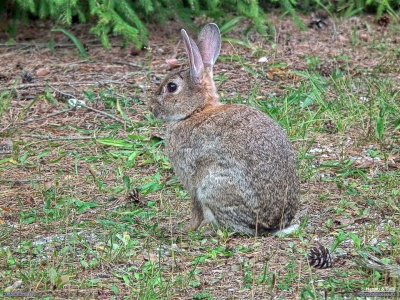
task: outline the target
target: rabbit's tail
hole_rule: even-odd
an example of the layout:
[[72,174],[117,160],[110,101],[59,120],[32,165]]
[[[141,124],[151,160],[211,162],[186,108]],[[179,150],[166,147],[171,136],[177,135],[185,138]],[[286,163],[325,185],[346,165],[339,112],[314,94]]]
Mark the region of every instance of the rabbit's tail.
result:
[[293,224],[283,229],[278,230],[274,232],[273,231],[273,235],[280,237],[289,235],[295,232],[299,229],[300,225],[301,224],[295,223],[297,224]]
[[297,231],[300,225],[298,224],[289,224],[285,226],[273,227],[269,227],[263,226],[260,224],[255,228],[251,228],[254,230],[256,235],[267,235],[271,234],[277,236],[284,236],[289,235]]

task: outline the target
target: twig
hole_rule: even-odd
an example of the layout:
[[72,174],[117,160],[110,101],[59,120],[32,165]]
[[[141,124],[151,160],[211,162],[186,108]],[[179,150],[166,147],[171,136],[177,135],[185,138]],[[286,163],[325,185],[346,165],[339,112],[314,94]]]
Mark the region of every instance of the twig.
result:
[[32,119],[26,120],[26,121],[13,124],[10,124],[4,128],[0,130],[0,133],[7,130],[14,129],[22,125],[25,125],[30,123],[39,121],[43,120],[59,115],[72,111],[76,109],[76,107],[72,107],[72,108],[67,109],[57,112],[47,115],[43,117]]
[[56,137],[43,135],[29,134],[24,134],[20,136],[23,137],[27,137],[34,138],[42,140],[61,141],[65,141],[84,140],[94,140],[100,138],[106,138],[104,137],[95,137],[91,136],[91,137],[78,136],[74,136]]
[[[125,121],[117,117],[100,110],[94,108],[86,105],[83,101],[79,101],[79,106],[81,106],[89,110],[105,116],[114,120],[124,125],[124,126],[126,125]],[[62,95],[69,97],[71,100],[72,98],[78,100],[74,95],[63,92],[51,85],[49,85],[53,90],[61,94]]]
[[128,62],[116,61],[112,61],[112,64],[121,65],[127,65],[133,67],[140,68],[140,69],[144,68],[144,66],[137,64]]
[[126,123],[124,120],[123,120],[117,117],[100,110],[98,110],[94,108],[84,105],[80,105],[83,107],[84,107],[89,110],[100,114],[110,118],[124,125],[125,127]]
[[34,122],[43,120],[59,115],[69,112],[76,109],[75,107],[71,107],[73,108],[66,109],[58,112],[52,113],[43,117],[32,119],[27,120],[23,122],[17,123],[12,128],[19,125],[23,125]]
[[87,109],[95,112],[102,115],[110,118],[120,123],[125,126],[126,126],[126,122],[115,116],[109,114],[105,112],[92,107],[86,105],[82,105],[83,107]]
[[333,31],[332,38],[334,41],[337,39],[338,33],[335,20],[333,16],[331,16],[332,23],[333,27]]
[[368,253],[364,253],[366,254],[361,254],[359,258],[357,258],[356,262],[360,265],[366,268],[384,273],[388,273],[390,277],[396,278],[400,278],[400,266],[396,265],[392,265],[384,264],[383,261],[376,257]]
[[0,133],[1,133],[9,129],[10,127],[11,129],[11,124],[7,124],[4,128],[0,129]]
[[175,58],[177,57],[181,41],[179,40],[175,47],[174,46],[173,55],[172,57]]
[[5,183],[22,184],[34,182],[41,182],[46,180],[44,179],[14,179],[16,180],[8,179],[0,180],[0,183]]
[[[49,44],[47,43],[18,43],[14,45],[10,45],[6,43],[0,43],[0,47],[4,47],[10,49],[15,49],[28,47],[35,48],[49,48]],[[76,46],[72,43],[59,43],[54,45],[55,48],[66,47],[74,47]],[[93,39],[86,42],[84,43],[87,45],[95,45],[101,46],[101,42],[100,44],[97,39]]]
[[[97,84],[101,85],[110,84],[125,84],[125,82],[116,80],[103,80],[105,81],[85,82],[55,82],[51,84],[54,86],[69,86],[67,85],[84,86],[86,85],[91,86]],[[0,92],[11,90],[25,89],[30,88],[36,88],[45,87],[51,85],[47,82],[42,82],[44,83],[35,83],[21,84],[17,86],[13,85],[14,86],[8,86],[4,88],[0,89]]]

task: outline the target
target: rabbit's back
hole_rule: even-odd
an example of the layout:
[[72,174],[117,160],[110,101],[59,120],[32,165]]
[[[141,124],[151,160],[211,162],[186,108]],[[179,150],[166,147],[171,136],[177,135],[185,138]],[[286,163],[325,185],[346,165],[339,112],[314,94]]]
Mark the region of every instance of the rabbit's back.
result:
[[299,186],[296,173],[295,156],[291,145],[284,131],[271,119],[264,114],[252,108],[241,105],[221,105],[212,107],[179,122],[168,125],[168,141],[167,152],[176,173],[185,187],[194,199],[206,207],[205,212],[209,208],[213,214],[214,222],[226,225],[237,231],[253,234],[256,229],[260,232],[285,227],[293,217],[297,209],[299,198]]

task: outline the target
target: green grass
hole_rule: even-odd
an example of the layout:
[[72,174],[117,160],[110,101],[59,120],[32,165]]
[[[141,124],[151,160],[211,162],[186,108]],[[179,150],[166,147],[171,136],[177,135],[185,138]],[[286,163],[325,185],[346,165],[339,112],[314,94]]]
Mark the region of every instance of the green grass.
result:
[[[272,117],[287,131],[297,150],[302,184],[302,209],[308,209],[298,232],[288,237],[249,238],[236,236],[220,229],[211,237],[206,230],[187,234],[182,231],[189,217],[190,199],[173,174],[170,163],[163,153],[164,142],[151,133],[161,131],[162,125],[149,114],[140,98],[116,90],[103,88],[97,95],[106,110],[127,121],[127,126],[103,118],[87,127],[71,122],[51,127],[54,140],[20,139],[20,129],[7,131],[2,137],[16,140],[12,155],[0,158],[0,201],[10,203],[0,206],[0,296],[12,292],[32,292],[39,298],[101,297],[119,299],[175,299],[181,297],[192,299],[220,299],[222,294],[244,298],[252,294],[263,299],[275,295],[283,299],[296,296],[305,299],[318,299],[326,293],[332,297],[371,288],[398,287],[396,280],[376,271],[365,269],[354,262],[361,252],[369,252],[392,264],[399,264],[400,250],[400,173],[398,158],[400,154],[400,106],[399,81],[382,73],[395,70],[393,56],[387,60],[387,66],[360,71],[362,75],[352,76],[343,57],[332,58],[337,65],[330,76],[323,76],[319,70],[324,58],[313,56],[306,57],[307,70],[291,72],[299,80],[293,85],[288,84],[281,95],[268,95],[263,87],[270,69],[252,65],[234,55],[222,58],[225,64],[243,67],[243,72],[252,79],[249,96],[238,94],[232,98],[221,98],[225,103],[244,103],[256,107]],[[322,271],[312,269],[307,263],[306,257],[316,238],[339,257],[333,269]],[[10,93],[1,95],[0,115],[7,115],[15,98]],[[59,135],[91,137],[95,134],[101,138],[80,140],[58,140]],[[95,103],[96,93],[88,88],[85,92],[87,104]],[[223,92],[230,79],[221,74],[217,78]],[[76,111],[76,121],[84,117],[87,111]],[[44,98],[32,104],[54,105]],[[22,288],[9,288],[21,279]],[[29,180],[18,184],[12,182],[18,179]],[[139,197],[129,196],[137,190]],[[138,116],[133,122],[127,116]]]

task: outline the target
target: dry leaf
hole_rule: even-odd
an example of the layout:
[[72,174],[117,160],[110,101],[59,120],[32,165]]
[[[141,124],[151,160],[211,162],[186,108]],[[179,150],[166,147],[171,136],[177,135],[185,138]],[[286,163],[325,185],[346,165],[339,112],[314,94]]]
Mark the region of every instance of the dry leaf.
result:
[[36,71],[36,75],[39,77],[42,77],[47,76],[50,72],[50,70],[46,68],[40,68]]
[[170,70],[180,67],[181,65],[177,59],[175,58],[171,58],[173,59],[166,59],[165,61],[167,64],[169,70]]
[[143,256],[144,260],[149,261],[155,263],[153,262],[158,262],[159,259],[157,254],[155,253],[151,253],[149,254],[144,254]]
[[363,32],[362,31],[359,35],[360,40],[365,41],[363,42],[368,42],[370,37],[367,33]]
[[292,73],[286,68],[271,68],[267,73],[267,78],[270,80],[274,81],[290,79],[296,82],[297,82],[301,79],[298,76]]

